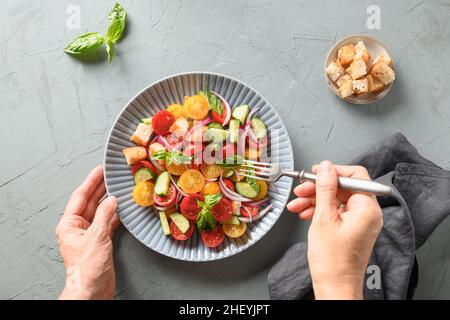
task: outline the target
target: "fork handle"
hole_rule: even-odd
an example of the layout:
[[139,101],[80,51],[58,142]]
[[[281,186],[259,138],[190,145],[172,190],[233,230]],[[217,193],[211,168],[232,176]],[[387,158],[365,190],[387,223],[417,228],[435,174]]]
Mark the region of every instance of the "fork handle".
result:
[[[393,189],[390,187],[380,183],[374,181],[358,179],[354,178],[342,177],[338,177],[339,187],[342,189],[351,191],[356,192],[360,192],[372,194],[380,196],[391,196],[393,193]],[[317,175],[307,172],[303,170],[297,175],[301,181],[308,181],[315,182],[317,179]]]

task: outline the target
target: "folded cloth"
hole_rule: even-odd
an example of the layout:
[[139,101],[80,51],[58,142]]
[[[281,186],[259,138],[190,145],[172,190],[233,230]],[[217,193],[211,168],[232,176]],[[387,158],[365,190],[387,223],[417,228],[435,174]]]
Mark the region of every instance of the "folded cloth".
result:
[[[361,165],[367,168],[371,177],[375,180],[390,186],[394,188],[394,196],[389,198],[383,197],[378,197],[378,201],[383,211],[384,224],[375,245],[369,261],[364,288],[364,298],[369,300],[378,299],[412,299],[418,280],[418,266],[415,257],[415,251],[420,248],[442,220],[450,214],[450,171],[444,170],[421,156],[411,143],[401,133],[397,133],[352,161],[352,165]],[[268,280],[269,291],[271,299],[307,299],[314,298],[307,257],[307,242],[302,242],[292,246],[274,266],[269,273]]]

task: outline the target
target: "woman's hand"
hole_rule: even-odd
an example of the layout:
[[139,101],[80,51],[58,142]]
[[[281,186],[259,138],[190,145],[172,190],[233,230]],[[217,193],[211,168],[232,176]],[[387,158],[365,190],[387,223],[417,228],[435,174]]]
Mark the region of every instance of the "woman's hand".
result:
[[313,172],[318,174],[316,183],[306,182],[296,187],[294,193],[299,197],[288,204],[289,210],[298,214],[300,218],[305,220],[312,219],[308,234],[308,257],[315,295],[317,299],[362,299],[364,277],[369,258],[378,235],[383,225],[382,212],[375,196],[338,190],[338,175],[343,176],[370,180],[367,170],[363,167],[353,166],[334,166],[330,161],[324,161],[318,166],[313,166]]
[[115,289],[115,274],[112,253],[112,235],[119,222],[116,212],[117,202],[114,197],[110,197],[99,203],[105,193],[102,167],[98,166],[88,176],[81,186],[74,191],[66,206],[64,214],[56,228],[57,239],[66,270],[66,285],[59,299],[112,299]]

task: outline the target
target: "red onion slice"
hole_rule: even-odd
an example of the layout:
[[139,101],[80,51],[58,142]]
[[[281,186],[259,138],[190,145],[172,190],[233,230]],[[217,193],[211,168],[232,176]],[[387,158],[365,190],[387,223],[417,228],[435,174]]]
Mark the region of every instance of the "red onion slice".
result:
[[235,201],[244,202],[248,202],[252,200],[247,198],[246,198],[235,192],[229,189],[225,184],[223,180],[222,176],[220,176],[219,183],[221,190],[225,196],[231,200]]
[[258,201],[254,201],[246,203],[246,206],[254,207],[258,207],[264,204],[270,200],[271,199],[267,197],[263,199]]
[[153,204],[153,208],[157,210],[158,211],[166,211],[173,208],[176,205],[174,204],[166,207],[160,206],[156,206],[158,205]]
[[166,138],[160,135],[157,137],[157,141],[167,149],[171,151],[179,151],[179,150],[182,145],[182,143],[179,143],[174,146],[173,146],[168,142]]
[[228,124],[231,119],[231,117],[232,113],[231,108],[229,104],[225,98],[219,94],[213,91],[210,91],[214,94],[219,97],[222,101],[224,106],[225,106],[226,112],[226,116],[223,122],[222,123],[223,126]]
[[272,208],[272,204],[271,204],[265,208],[256,215],[250,218],[240,217],[239,218],[240,221],[247,223],[253,222],[258,220],[265,216]]
[[210,182],[214,182],[218,180],[218,178],[204,178],[206,182],[207,181]]
[[253,108],[249,113],[247,116],[246,122],[245,124],[246,126],[250,125],[251,121],[251,119],[255,113],[260,109],[258,108]]

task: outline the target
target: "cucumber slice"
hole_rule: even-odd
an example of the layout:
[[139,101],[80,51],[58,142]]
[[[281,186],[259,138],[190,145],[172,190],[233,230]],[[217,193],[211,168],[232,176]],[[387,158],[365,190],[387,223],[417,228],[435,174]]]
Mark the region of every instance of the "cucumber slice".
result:
[[231,143],[236,143],[238,142],[239,132],[239,120],[235,119],[231,119],[229,125],[230,138],[229,138]]
[[134,181],[136,185],[143,181],[154,179],[155,175],[154,174],[149,168],[143,167],[144,168],[140,168],[135,174],[134,177]]
[[152,117],[148,118],[143,118],[142,117],[141,122],[147,125],[151,125],[152,123]]
[[260,139],[264,138],[267,134],[267,128],[264,122],[260,119],[256,117],[253,117],[251,120],[251,127],[257,138]]
[[170,175],[167,171],[163,171],[158,177],[155,184],[154,191],[156,195],[164,197],[167,196],[169,190],[170,180]]
[[186,233],[189,230],[190,226],[189,220],[185,218],[182,214],[178,213],[174,213],[170,215],[170,217],[175,224],[180,230],[182,233]]
[[240,225],[241,223],[241,222],[237,216],[235,215],[233,215],[224,223],[227,224]]
[[169,235],[171,234],[170,229],[168,222],[168,220],[165,212],[161,211],[159,212],[160,220],[164,236],[165,235]]
[[235,108],[234,109],[232,113],[233,118],[234,118],[240,121],[241,124],[244,124],[246,120],[248,114],[250,110],[250,107],[247,105],[242,105]]
[[210,122],[212,123],[208,124],[208,128],[212,128],[221,129],[223,130],[224,129],[222,125],[216,122]]
[[258,195],[258,191],[252,188],[252,187],[249,183],[245,182],[236,182],[235,187],[236,185],[236,191],[241,195],[247,198],[254,198]]
[[228,136],[229,133],[225,130],[216,128],[208,128],[206,131],[205,136],[206,140],[210,141],[214,143],[220,143],[226,140]]
[[235,170],[228,168],[224,169],[224,170],[222,174],[223,178],[230,178],[232,175],[233,177],[234,171]]

